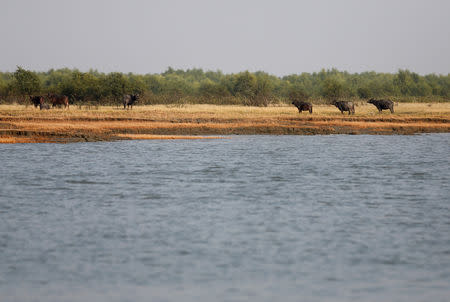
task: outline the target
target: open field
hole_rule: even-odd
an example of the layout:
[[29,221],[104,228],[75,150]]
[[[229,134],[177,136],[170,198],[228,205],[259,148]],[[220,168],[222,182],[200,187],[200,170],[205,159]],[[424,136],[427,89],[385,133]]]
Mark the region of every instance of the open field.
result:
[[125,110],[115,107],[102,107],[90,109],[71,106],[69,110],[61,109],[43,110],[17,105],[0,105],[0,143],[71,142],[134,139],[168,139],[191,138],[214,138],[210,136],[241,134],[281,134],[300,135],[329,134],[407,134],[441,132],[450,132],[450,103],[400,103],[394,107],[395,114],[385,111],[380,115],[373,105],[363,104],[356,106],[356,115],[341,114],[335,106],[323,105],[315,105],[313,115],[306,112],[299,114],[295,106],[260,107],[204,105],[164,106],[165,105],[138,106],[131,110]]

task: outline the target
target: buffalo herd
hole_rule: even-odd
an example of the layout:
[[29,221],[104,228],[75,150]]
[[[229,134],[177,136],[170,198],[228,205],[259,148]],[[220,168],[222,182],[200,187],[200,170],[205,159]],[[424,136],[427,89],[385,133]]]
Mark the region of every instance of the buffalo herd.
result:
[[[331,104],[338,108],[341,113],[348,112],[348,114],[355,114],[355,106],[353,102],[349,101],[342,101],[332,100]],[[373,104],[377,108],[380,114],[384,109],[389,109],[391,113],[394,113],[394,102],[390,100],[382,100],[370,99],[367,103]],[[312,103],[303,101],[294,100],[292,103],[298,110],[300,114],[303,111],[309,111],[310,114],[312,114],[313,107]]]
[[[49,93],[47,96],[48,99],[50,104],[52,105],[51,108],[57,107],[64,105],[64,107],[68,109],[69,107],[69,100],[67,96],[54,94]],[[46,110],[50,109],[50,105],[45,102],[45,97],[43,96],[30,96],[30,100],[32,104],[33,104],[35,108],[39,107],[41,111],[42,110]]]
[[[42,110],[47,110],[51,108],[58,107],[63,107],[69,109],[69,97],[65,95],[60,95],[52,93],[48,93],[46,97],[41,95],[37,96],[30,96],[30,101],[34,106],[35,108],[39,107],[41,111]],[[123,96],[123,103],[124,109],[130,108],[130,106],[132,110],[134,104],[138,101],[139,94],[128,94]],[[45,98],[49,99],[48,100],[49,104],[45,103]]]
[[[45,99],[44,96],[30,96],[30,100],[36,109],[38,107],[42,110],[47,110],[51,108],[65,106],[63,107],[69,109],[69,99],[67,96],[48,93],[47,98],[50,104],[45,103]],[[394,102],[390,100],[386,99],[377,100],[372,98],[367,103],[373,104],[381,114],[383,110],[390,110],[391,113],[394,113]],[[341,113],[348,112],[348,115],[355,114],[355,106],[353,102],[349,101],[341,101],[333,100],[331,104],[338,108]],[[123,96],[122,101],[124,109],[132,109],[134,104],[138,101],[139,95],[137,94],[127,94]],[[313,109],[313,104],[309,102],[295,100],[291,102],[298,110],[300,114],[303,111],[307,111],[312,115]]]

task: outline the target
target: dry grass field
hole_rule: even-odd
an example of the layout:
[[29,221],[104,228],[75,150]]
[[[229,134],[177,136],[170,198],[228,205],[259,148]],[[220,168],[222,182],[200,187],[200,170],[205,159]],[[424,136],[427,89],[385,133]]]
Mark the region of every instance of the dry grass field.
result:
[[0,105],[0,143],[55,142],[65,143],[70,142],[133,139],[182,139],[216,138],[236,134],[281,134],[302,135],[325,134],[407,134],[441,132],[450,132],[450,103],[400,103],[394,107],[395,113],[384,111],[381,115],[372,104],[361,104],[357,106],[355,115],[342,115],[336,107],[327,105],[315,105],[312,114],[305,112],[299,114],[294,106],[258,107],[203,105],[164,106],[166,105],[137,106],[130,110],[114,107],[82,108],[72,106],[68,109],[39,110],[31,106],[9,105]]

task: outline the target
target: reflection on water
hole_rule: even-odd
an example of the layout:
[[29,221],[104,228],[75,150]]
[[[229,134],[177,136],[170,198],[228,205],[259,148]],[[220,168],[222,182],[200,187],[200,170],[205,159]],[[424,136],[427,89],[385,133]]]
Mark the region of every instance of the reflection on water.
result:
[[414,136],[240,136],[224,140],[129,141],[108,143],[0,145],[0,293],[9,301],[296,301],[302,298],[308,301],[445,301],[450,293],[450,241],[448,235],[450,224],[449,198],[450,194],[450,134],[433,134]]

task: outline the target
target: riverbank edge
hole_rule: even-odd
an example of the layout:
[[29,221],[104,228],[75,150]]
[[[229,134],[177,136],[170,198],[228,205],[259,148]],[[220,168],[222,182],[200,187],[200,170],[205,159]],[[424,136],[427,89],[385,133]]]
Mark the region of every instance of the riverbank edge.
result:
[[408,124],[382,127],[366,125],[366,127],[347,125],[329,125],[325,126],[309,125],[303,125],[294,127],[279,125],[252,127],[238,126],[234,127],[230,124],[228,128],[210,128],[200,124],[193,128],[167,128],[163,127],[157,128],[152,127],[145,129],[123,129],[112,131],[96,132],[75,130],[77,131],[42,131],[30,129],[0,129],[0,143],[67,143],[113,141],[130,140],[159,140],[194,139],[218,139],[236,135],[411,135],[429,133],[450,133],[450,124],[445,125],[425,126],[416,126]]

